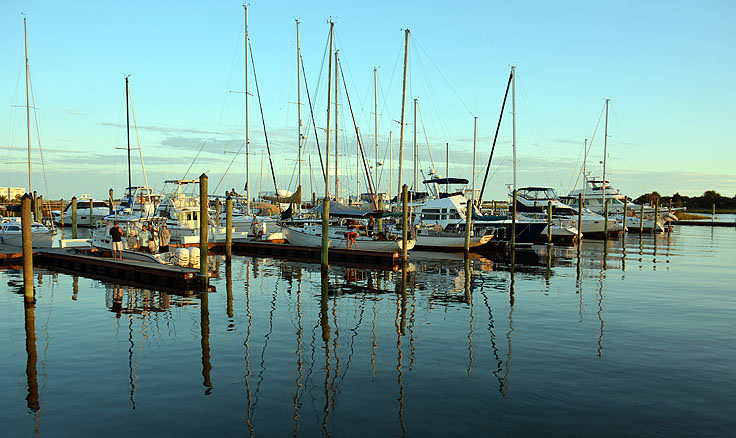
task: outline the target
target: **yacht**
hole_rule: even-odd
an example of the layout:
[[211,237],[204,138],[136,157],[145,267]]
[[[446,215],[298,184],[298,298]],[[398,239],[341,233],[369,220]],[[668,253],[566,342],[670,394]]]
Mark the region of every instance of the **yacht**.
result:
[[[113,209],[107,201],[96,201],[88,194],[82,194],[77,200],[77,224],[80,226],[86,226],[93,227],[95,223],[111,213]],[[72,202],[66,205],[63,211],[57,210],[51,211],[52,217],[55,224],[72,224]],[[92,219],[90,222],[90,204],[92,204]]]
[[[20,218],[4,218],[0,223],[0,243],[4,245],[15,247],[22,247],[22,224]],[[51,248],[53,240],[53,231],[42,224],[33,221],[31,225],[32,248]]]

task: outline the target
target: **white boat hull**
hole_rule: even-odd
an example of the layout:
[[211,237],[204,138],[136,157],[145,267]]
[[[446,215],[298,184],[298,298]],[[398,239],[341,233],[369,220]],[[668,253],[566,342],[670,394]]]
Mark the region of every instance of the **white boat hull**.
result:
[[[32,234],[32,248],[51,248],[53,241],[53,233],[50,231],[34,231]],[[7,246],[18,247],[22,247],[22,233],[0,233],[0,243]]]
[[[402,250],[402,240],[377,240],[363,236],[357,238],[354,249],[383,252],[397,252]],[[282,231],[289,243],[298,246],[321,247],[322,241],[321,235],[313,234],[287,227],[283,227]],[[329,248],[338,248],[347,249],[347,239],[338,235],[334,235],[329,238],[328,242]],[[407,250],[411,250],[416,244],[416,240],[409,240]]]

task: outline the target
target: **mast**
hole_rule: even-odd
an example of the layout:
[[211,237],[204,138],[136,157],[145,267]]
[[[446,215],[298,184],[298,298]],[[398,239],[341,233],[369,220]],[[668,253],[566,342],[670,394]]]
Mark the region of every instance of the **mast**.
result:
[[378,140],[378,119],[377,90],[377,70],[374,66],[374,127],[375,149],[376,158],[375,159],[375,180],[376,186],[375,190],[377,194],[379,193],[378,186],[378,181],[379,169],[378,171],[379,156],[378,147],[379,149]]
[[28,149],[27,150],[28,180],[28,193],[33,193],[32,188],[31,154],[30,120],[29,86],[29,63],[27,37],[27,28],[26,19],[24,16],[24,35],[25,57],[26,94],[27,132]]
[[388,193],[389,203],[390,203],[392,198],[391,195],[391,188],[393,183],[392,180],[392,131],[390,131],[389,136],[389,180]]
[[447,182],[446,183],[446,188],[445,192],[448,193],[449,191],[449,180],[446,179],[449,178],[449,142],[446,142],[446,172],[445,177]]
[[246,207],[248,216],[250,216],[251,210],[250,184],[249,179],[250,172],[249,159],[250,155],[249,150],[250,143],[249,142],[249,95],[248,64],[248,45],[249,41],[248,26],[248,7],[244,4],[245,37],[244,51],[245,57],[245,147],[246,169]]
[[[130,142],[130,128],[129,105],[129,74],[125,79],[126,110],[126,123],[127,145],[128,174],[128,186],[129,198],[132,198],[133,194],[132,188],[131,169]],[[130,205],[134,205],[135,200],[134,202]]]
[[584,144],[584,151],[583,172],[583,176],[584,180],[582,194],[583,202],[585,199],[585,192],[587,185],[586,167],[587,155],[588,152],[587,149],[588,148],[587,143],[588,139],[586,137]]
[[339,91],[338,82],[338,52],[339,51],[335,50],[334,57],[334,83],[335,101],[334,105],[335,115],[335,128],[334,132],[335,150],[335,191],[334,195],[336,200],[338,199],[339,195],[338,187],[339,183],[338,152],[338,89]]
[[405,103],[406,91],[407,71],[408,55],[409,33],[409,29],[405,29],[405,50],[404,63],[403,76],[402,99],[401,106],[400,129],[400,144],[399,157],[398,180],[398,189],[397,193],[402,193],[402,179],[403,157],[403,143],[404,137],[405,115]]
[[[472,202],[471,207],[476,204],[475,183],[475,175],[476,153],[477,129],[477,115],[474,118],[474,123],[473,146],[473,156],[471,180],[472,182],[471,186],[472,194]],[[477,204],[480,205],[480,203]],[[471,216],[472,218],[472,213]]]
[[417,144],[417,103],[418,99],[414,97],[414,112],[413,117],[414,121],[413,138],[413,149],[414,147],[413,156],[413,192],[416,192],[418,188],[417,185],[417,151],[418,153]]
[[[513,158],[513,189],[515,193],[517,189],[517,178],[516,159],[517,161],[516,152],[516,113],[515,109],[516,105],[515,98],[515,66],[511,66],[512,82],[512,136]],[[514,210],[514,216],[516,213]]]
[[[301,78],[300,65],[301,59],[300,50],[299,21],[297,18],[296,23],[297,53],[297,85],[298,127],[298,186],[301,187],[302,183],[302,161],[301,157],[302,151],[302,143],[303,139],[302,130],[301,103]],[[301,198],[300,200],[300,207],[301,205]]]
[[606,99],[605,104],[605,117],[604,140],[604,146],[603,169],[603,188],[602,192],[603,194],[603,211],[605,211],[606,199],[606,168],[607,148],[608,126],[608,121],[609,105],[610,99]]
[[330,174],[329,170],[330,146],[330,140],[331,98],[331,92],[332,88],[331,84],[332,78],[332,61],[333,39],[334,22],[330,21],[329,44],[328,82],[327,91],[327,113],[326,136],[326,157],[327,165],[325,171],[325,196],[326,200],[329,199],[329,178]]

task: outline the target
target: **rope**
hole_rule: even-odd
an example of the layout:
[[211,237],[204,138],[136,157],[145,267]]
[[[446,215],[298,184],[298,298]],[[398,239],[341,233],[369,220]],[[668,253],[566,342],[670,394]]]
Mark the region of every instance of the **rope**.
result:
[[249,39],[248,44],[250,49],[251,63],[253,66],[253,72],[254,80],[256,87],[259,105],[264,132],[265,142],[269,157],[269,162],[273,180],[275,192],[276,196],[278,196],[278,189],[271,154],[270,144],[269,144],[262,104],[262,101],[259,89],[255,67],[252,46]]

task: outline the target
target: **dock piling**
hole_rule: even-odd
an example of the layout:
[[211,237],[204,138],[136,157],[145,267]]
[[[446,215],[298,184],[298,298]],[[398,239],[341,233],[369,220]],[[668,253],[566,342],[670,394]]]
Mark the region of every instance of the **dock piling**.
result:
[[232,257],[232,199],[229,195],[226,199],[226,244],[225,248],[226,256],[228,260]]
[[37,203],[38,198],[37,191],[34,190],[32,193],[32,204],[33,220],[38,220],[38,214],[37,216],[38,206],[38,201]]
[[329,260],[328,256],[329,238],[329,219],[330,199],[326,195],[323,201],[322,222],[321,259],[321,269],[325,272],[328,268],[328,264]]
[[32,241],[32,236],[31,225],[32,221],[31,214],[31,205],[32,199],[29,194],[25,194],[21,200],[21,225],[22,239],[23,261],[24,298],[26,303],[33,302],[34,298],[33,281],[33,264]]
[[644,226],[644,204],[643,202],[641,206],[640,217],[640,235],[643,236]]
[[205,289],[208,282],[208,198],[208,176],[204,173],[201,174],[199,179],[200,197],[200,249],[200,274],[202,285]]
[[94,223],[93,220],[93,208],[94,204],[93,199],[90,199],[89,202],[89,227],[92,228],[93,228]]
[[715,223],[715,221],[716,205],[717,204],[713,203],[712,210],[712,223]]
[[111,187],[109,190],[109,210],[110,214],[115,214],[113,190]]
[[512,248],[515,248],[516,244],[516,210],[517,192],[515,188],[513,191],[512,206],[513,210],[512,219],[511,244]]
[[71,203],[72,201],[72,237],[73,239],[77,239],[77,201],[76,197],[73,197]]
[[608,236],[609,220],[609,207],[610,199],[606,199],[604,205],[604,240],[607,240]]
[[464,255],[466,259],[469,257],[469,250],[470,238],[472,227],[472,208],[473,204],[470,200],[466,200],[466,221],[464,247]]
[[582,220],[583,208],[582,193],[579,193],[578,196],[578,252],[580,252],[582,243],[582,238],[583,237],[582,230]]
[[408,253],[407,249],[408,243],[408,187],[405,183],[402,187],[402,263],[406,263]]
[[623,225],[623,232],[626,233],[626,225],[628,210],[627,206],[628,202],[628,197],[625,196],[624,199],[624,206]]
[[552,205],[551,201],[548,201],[547,212],[548,212],[547,229],[547,243],[548,245],[552,245]]
[[[377,230],[379,233],[383,231],[383,222],[382,217],[379,217],[378,221],[377,222]],[[377,204],[379,209],[377,210],[382,211],[384,206],[383,203],[383,198],[379,197]]]

